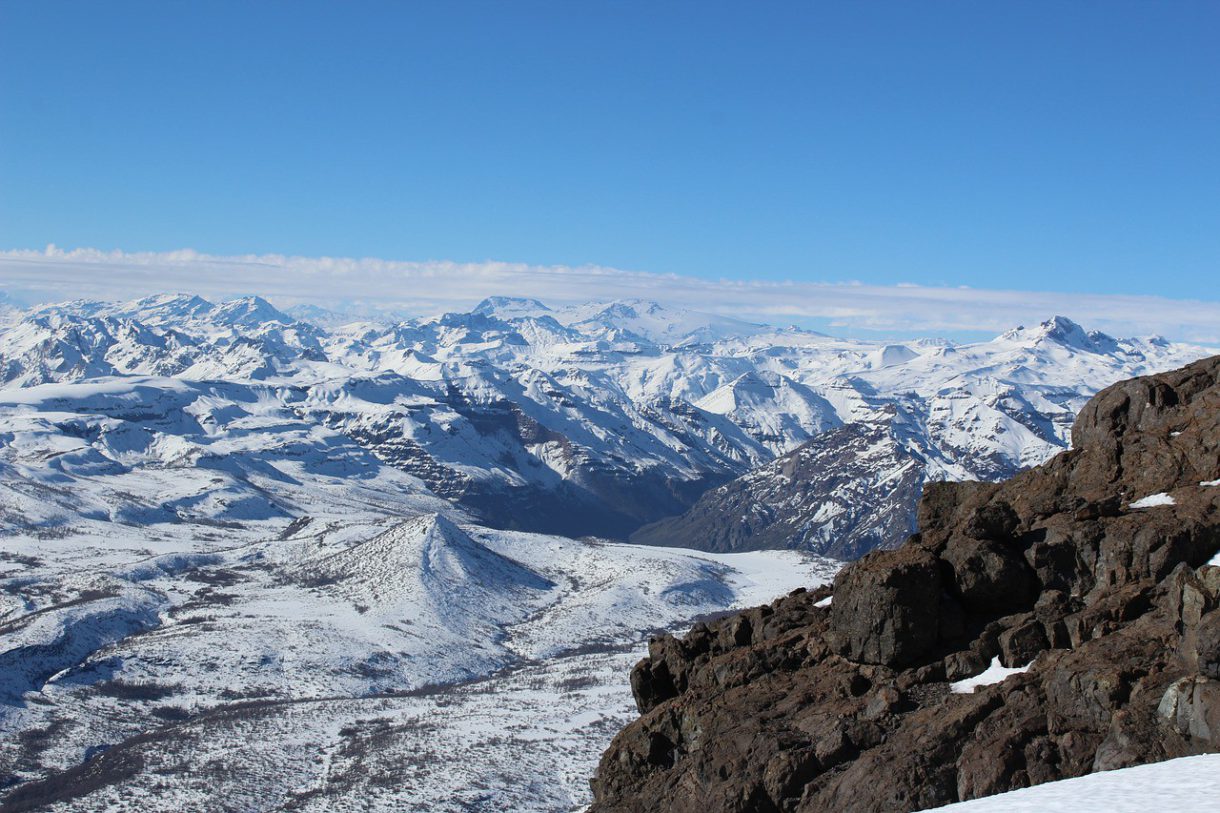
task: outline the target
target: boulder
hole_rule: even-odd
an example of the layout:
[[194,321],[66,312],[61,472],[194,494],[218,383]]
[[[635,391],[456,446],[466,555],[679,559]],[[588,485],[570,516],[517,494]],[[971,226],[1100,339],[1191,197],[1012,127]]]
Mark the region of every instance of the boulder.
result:
[[940,601],[942,591],[939,564],[934,555],[915,546],[906,546],[897,550],[876,552],[843,570],[836,578],[830,620],[830,638],[841,654],[854,661],[891,666],[910,664],[927,654],[936,643],[939,631]]

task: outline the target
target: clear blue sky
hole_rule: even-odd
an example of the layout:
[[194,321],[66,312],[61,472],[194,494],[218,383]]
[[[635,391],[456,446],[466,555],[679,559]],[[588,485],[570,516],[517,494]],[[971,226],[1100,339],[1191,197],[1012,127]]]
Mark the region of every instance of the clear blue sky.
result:
[[1220,298],[1220,4],[1213,2],[612,3],[608,2],[75,2],[0,0],[0,248],[78,247],[315,255],[599,265],[711,277],[911,283]]

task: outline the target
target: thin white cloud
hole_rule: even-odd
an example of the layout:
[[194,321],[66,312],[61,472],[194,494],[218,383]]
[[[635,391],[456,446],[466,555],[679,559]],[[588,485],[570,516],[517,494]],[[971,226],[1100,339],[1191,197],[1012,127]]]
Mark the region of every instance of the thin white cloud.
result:
[[79,299],[127,299],[159,292],[185,291],[216,299],[251,294],[261,295],[280,305],[309,304],[421,314],[468,308],[490,295],[530,296],[555,304],[622,298],[641,298],[742,318],[779,323],[815,319],[843,329],[929,334],[974,331],[996,332],[1062,313],[1088,326],[1119,335],[1161,334],[1170,338],[1207,343],[1220,343],[1220,303],[1160,297],[893,285],[715,280],[596,267],[539,266],[501,262],[461,263],[446,261],[405,262],[368,258],[315,258],[274,255],[212,256],[189,250],[155,253],[106,252],[93,249],[62,250],[52,246],[42,251],[0,251],[0,290],[29,303]]

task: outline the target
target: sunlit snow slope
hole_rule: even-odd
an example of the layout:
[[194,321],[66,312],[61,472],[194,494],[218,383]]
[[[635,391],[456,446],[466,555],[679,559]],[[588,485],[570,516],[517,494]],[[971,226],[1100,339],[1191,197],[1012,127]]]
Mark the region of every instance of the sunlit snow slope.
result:
[[10,537],[0,574],[5,606],[0,622],[0,775],[6,777],[0,803],[61,801],[64,810],[100,810],[136,798],[145,809],[215,810],[218,798],[249,810],[300,809],[475,810],[566,810],[587,800],[587,778],[609,737],[632,713],[625,675],[650,630],[680,626],[706,614],[758,603],[799,586],[822,584],[838,566],[803,554],[775,552],[721,556],[492,530],[456,523],[440,513],[379,520],[304,516],[264,539],[242,541],[243,534],[198,536],[189,522],[156,529],[147,540],[140,528],[115,525],[103,536],[90,526],[60,535]]
[[1209,813],[1215,810],[1220,793],[1220,755],[1213,754],[1176,759],[1164,762],[1096,773],[939,808],[947,813],[1074,813],[1097,810],[1109,813],[1150,813],[1154,811],[1173,811],[1177,813]]

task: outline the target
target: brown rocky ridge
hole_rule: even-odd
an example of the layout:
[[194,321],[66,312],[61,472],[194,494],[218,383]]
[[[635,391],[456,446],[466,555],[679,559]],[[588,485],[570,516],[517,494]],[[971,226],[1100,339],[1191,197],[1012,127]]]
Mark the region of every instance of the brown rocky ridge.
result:
[[[641,716],[613,739],[593,780],[593,813],[620,811],[914,811],[1095,771],[1220,750],[1220,567],[1208,565],[1220,547],[1220,443],[1220,356],[1169,373],[1122,382],[1097,394],[1073,425],[1071,450],[1002,484],[950,483],[928,485],[919,507],[919,531],[897,550],[875,552],[844,568],[831,586],[794,593],[766,605],[694,627],[685,637],[656,637],[630,678]],[[951,684],[982,673],[993,661],[1027,669],[973,691],[953,691]]]

